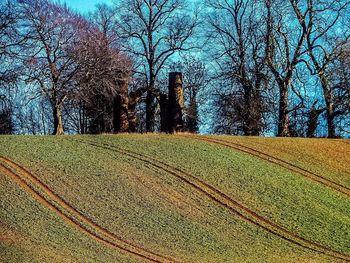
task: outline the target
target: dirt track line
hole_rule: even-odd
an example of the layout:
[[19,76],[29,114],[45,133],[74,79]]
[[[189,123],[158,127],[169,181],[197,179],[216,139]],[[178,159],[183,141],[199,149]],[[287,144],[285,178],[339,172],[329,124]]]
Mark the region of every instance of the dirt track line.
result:
[[73,226],[79,230],[86,233],[93,238],[93,239],[115,248],[119,249],[138,256],[139,257],[150,260],[152,262],[161,262],[147,258],[132,251],[130,251],[104,238],[97,235],[90,230],[84,226],[80,224],[70,217],[65,214],[58,208],[53,205],[44,197],[31,186],[24,181],[24,180],[14,173],[8,168],[1,164],[0,165],[0,171],[3,173],[8,175],[13,178],[14,181],[27,192],[33,195],[33,196],[40,204],[56,213],[60,217],[67,223],[72,226]]
[[97,143],[73,139],[83,144],[87,144],[95,147],[112,151],[122,154],[141,161],[166,172],[172,175],[191,186],[208,197],[221,205],[240,217],[244,220],[257,226],[285,240],[309,250],[335,258],[350,262],[350,255],[345,254],[301,237],[294,233],[262,216],[261,216],[246,206],[207,183],[187,172],[181,170],[166,163],[144,155],[120,148],[116,146],[102,143],[96,144]]
[[315,182],[319,183],[340,193],[350,197],[350,188],[347,187],[321,176],[302,168],[284,160],[246,146],[239,144],[231,142],[226,141],[221,139],[211,138],[196,136],[180,135],[183,137],[194,139],[220,145],[246,153],[252,155],[261,159],[280,166],[290,171],[294,172]]
[[[201,209],[198,205],[190,203],[189,201],[182,200],[178,197],[174,196],[172,196],[174,199],[178,201],[183,203],[189,207],[190,207],[196,210],[201,213],[205,214],[207,216],[213,216],[204,209]],[[164,201],[173,206],[174,205],[175,205],[174,203],[168,200],[167,199],[165,195],[158,192],[152,189],[148,189],[154,196],[158,197],[162,197]],[[142,184],[144,184],[140,178],[135,179],[137,180]],[[179,193],[181,192],[177,191],[175,192]]]
[[[0,160],[16,170],[21,170],[21,175],[27,178],[42,191],[62,207],[68,211],[82,222],[79,222],[54,205],[38,191],[15,172],[0,163],[1,170],[15,179],[17,183],[33,195],[39,202],[52,210],[67,222],[93,237],[94,239],[123,251],[147,260],[151,262],[168,263],[172,262],[177,263],[181,263],[178,260],[157,254],[153,252],[140,247],[124,240],[115,234],[97,224],[85,216],[52,191],[48,186],[43,183],[36,177],[23,167],[12,161],[4,157],[0,156]],[[83,222],[98,233],[98,235],[80,223]],[[112,242],[101,235],[113,240]]]

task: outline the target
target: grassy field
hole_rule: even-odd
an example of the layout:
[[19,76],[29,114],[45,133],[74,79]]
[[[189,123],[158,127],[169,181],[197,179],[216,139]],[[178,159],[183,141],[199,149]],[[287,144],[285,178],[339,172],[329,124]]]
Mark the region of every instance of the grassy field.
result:
[[[350,259],[350,197],[347,190],[350,186],[350,142],[343,140],[323,140],[227,137],[176,135],[106,135],[98,136],[29,137],[23,136],[0,136],[0,157],[0,184],[0,262],[206,262],[210,263],[231,262],[345,262]],[[252,148],[250,153],[218,144],[216,140]],[[293,165],[314,174],[311,179],[294,169]],[[289,164],[284,166],[272,161],[272,157],[280,158]],[[253,154],[255,150],[271,156],[265,159]],[[326,184],[319,183],[316,177],[325,178]],[[332,188],[333,183],[341,186]],[[20,165],[12,164],[8,159]]]

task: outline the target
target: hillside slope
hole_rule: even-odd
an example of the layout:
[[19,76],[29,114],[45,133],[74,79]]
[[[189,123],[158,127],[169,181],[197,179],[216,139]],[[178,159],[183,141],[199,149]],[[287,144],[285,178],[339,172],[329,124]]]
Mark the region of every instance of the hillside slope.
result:
[[214,262],[345,262],[350,260],[350,142],[343,140],[320,140],[269,138],[249,138],[221,136],[163,135],[106,135],[102,136],[76,136],[48,137],[0,136],[0,262]]

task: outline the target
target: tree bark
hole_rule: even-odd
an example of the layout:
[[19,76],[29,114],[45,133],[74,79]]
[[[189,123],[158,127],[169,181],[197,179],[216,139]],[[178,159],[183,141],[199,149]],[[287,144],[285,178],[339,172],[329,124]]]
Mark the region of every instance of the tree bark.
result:
[[149,132],[154,132],[154,125],[155,113],[155,109],[154,102],[155,98],[152,91],[147,91],[146,100],[146,131]]
[[[262,112],[260,99],[260,95],[258,91],[254,91],[254,87],[249,82],[243,86],[244,94],[244,102],[241,108],[241,117],[243,121],[243,128],[242,126],[244,136],[259,136],[262,129]],[[261,87],[258,86],[257,90]],[[248,82],[248,80],[245,81]]]
[[327,128],[328,130],[328,138],[336,138],[336,132],[334,120],[335,118],[333,97],[331,92],[329,86],[327,78],[324,74],[323,72],[319,72],[319,77],[320,77],[323,90],[326,107]]
[[173,72],[169,74],[169,111],[168,109],[169,115],[169,131],[170,133],[181,132],[183,131],[183,118],[184,100],[182,73],[174,72]]
[[308,115],[307,130],[307,137],[310,138],[314,138],[315,136],[316,131],[319,124],[318,120],[320,115],[326,109],[316,109],[315,106],[316,103],[313,104],[311,108]]
[[58,104],[54,104],[53,107],[53,112],[54,128],[53,135],[63,135],[64,133],[62,118],[61,106]]
[[187,121],[187,128],[190,133],[197,133],[198,131],[198,112],[197,103],[194,95],[194,98],[191,98],[187,114],[188,114]]
[[335,138],[337,137],[336,134],[334,121],[335,117],[334,114],[333,103],[328,103],[326,104],[327,110],[326,109],[327,114],[327,118],[328,134],[328,138]]
[[154,132],[155,120],[155,98],[154,94],[156,78],[155,71],[154,67],[155,67],[154,57],[155,53],[153,46],[153,36],[150,31],[149,34],[149,42],[150,58],[148,62],[149,66],[149,80],[146,98],[146,132]]
[[115,97],[113,105],[113,127],[114,133],[125,133],[129,132],[129,128],[128,107],[128,97],[125,97],[119,94]]
[[160,131],[163,133],[169,133],[169,122],[168,117],[169,119],[168,106],[168,99],[166,94],[161,94],[160,97]]
[[113,109],[113,127],[114,133],[125,133],[129,132],[129,114],[128,109],[129,105],[128,90],[128,82],[125,78],[119,82],[119,94],[114,98]]
[[290,132],[289,125],[290,125],[288,113],[289,113],[288,106],[288,85],[280,85],[279,105],[278,132],[278,136],[281,137],[288,137],[290,136]]
[[153,61],[149,63],[150,70],[150,74],[149,76],[150,80],[146,96],[146,132],[154,132],[155,109],[155,97],[153,93],[154,92],[155,84],[155,78],[153,66]]
[[131,91],[129,95],[128,110],[129,128],[129,132],[132,133],[136,132],[137,120],[136,111],[136,107],[138,102],[145,92],[147,92],[147,89],[145,88],[140,88],[135,91]]
[[130,133],[135,133],[136,131],[136,125],[137,119],[136,114],[137,96],[138,95],[134,92],[131,92],[129,98],[128,112],[129,130]]

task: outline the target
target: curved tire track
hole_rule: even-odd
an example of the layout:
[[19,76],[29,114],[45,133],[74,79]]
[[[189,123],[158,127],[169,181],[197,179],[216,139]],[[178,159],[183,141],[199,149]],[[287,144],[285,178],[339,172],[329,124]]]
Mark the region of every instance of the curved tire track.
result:
[[266,161],[270,163],[276,164],[290,171],[294,172],[315,182],[319,183],[340,193],[350,198],[350,188],[349,188],[331,180],[322,176],[316,174],[293,164],[277,157],[268,154],[243,145],[216,138],[212,138],[196,136],[180,135],[181,136],[187,138],[193,139],[223,146],[242,152],[252,155]]
[[309,250],[335,258],[350,262],[350,255],[339,252],[327,247],[306,239],[294,233],[283,227],[258,214],[245,205],[241,203],[200,179],[190,173],[183,171],[164,162],[158,160],[151,157],[117,147],[116,145],[111,145],[103,143],[96,143],[92,141],[73,139],[75,141],[102,149],[113,151],[143,162],[174,176],[180,180],[191,186],[209,198],[227,209],[238,216],[245,221],[255,225],[274,235],[279,237],[284,240]]
[[[181,263],[178,260],[157,254],[149,250],[140,247],[122,239],[122,238],[113,233],[94,222],[69,204],[63,199],[52,191],[47,185],[42,182],[35,176],[26,169],[20,165],[7,158],[0,156],[0,161],[6,164],[8,167],[0,163],[0,171],[14,179],[21,187],[34,196],[37,201],[54,212],[69,224],[84,232],[94,239],[109,246],[151,262],[164,263],[168,263],[172,262],[177,263]],[[38,188],[50,198],[45,197],[42,193],[32,186],[32,184]],[[60,208],[50,202],[49,199],[51,199],[61,206]],[[29,179],[31,183],[26,182]],[[63,210],[66,209],[69,213]],[[75,216],[73,218],[70,214]],[[27,180],[23,179],[24,176]],[[16,171],[15,173],[12,169]],[[85,226],[86,224],[89,228]]]

